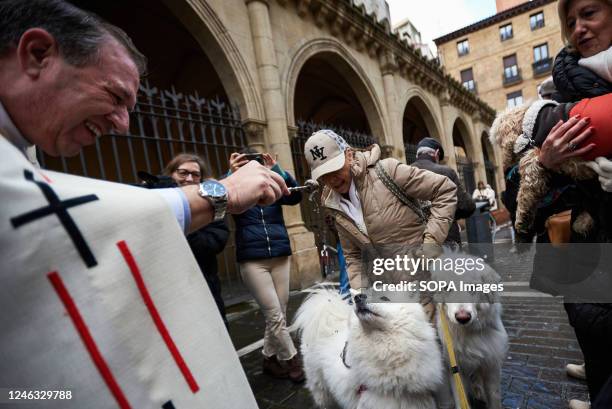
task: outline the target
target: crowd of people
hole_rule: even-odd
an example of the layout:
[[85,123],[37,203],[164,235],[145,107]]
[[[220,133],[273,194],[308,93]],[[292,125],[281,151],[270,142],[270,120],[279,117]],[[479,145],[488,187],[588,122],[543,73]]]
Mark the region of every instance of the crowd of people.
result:
[[[52,190],[70,187],[61,177],[52,181],[35,167],[34,147],[50,155],[72,156],[112,130],[123,134],[129,130],[129,112],[135,105],[139,82],[146,69],[146,59],[122,30],[61,0],[0,1],[0,144],[2,158],[9,158],[0,175],[0,193],[27,201],[40,189],[55,207],[25,217],[29,220],[56,211],[77,250],[69,256],[79,255],[90,269],[98,262],[64,207],[78,205],[53,200]],[[170,210],[180,229],[164,227],[179,249],[189,247],[214,299],[221,321],[228,327],[216,259],[230,238],[226,214],[232,214],[235,227],[236,258],[242,279],[264,314],[263,371],[270,376],[303,382],[302,363],[287,326],[291,248],[281,206],[297,206],[303,195],[288,188],[297,186],[296,180],[278,163],[273,153],[261,153],[249,148],[230,155],[227,173],[215,181],[203,159],[193,153],[182,153],[172,159],[163,171],[168,183],[149,192],[130,191],[123,204],[109,202],[109,213],[130,209],[129,199],[154,193],[164,205],[151,212],[167,216]],[[408,245],[427,258],[436,258],[444,247],[462,247],[457,220],[469,217],[481,201],[492,211],[498,208],[496,192],[481,180],[470,198],[454,170],[443,164],[445,150],[435,138],[424,138],[417,146],[417,161],[410,166],[392,158],[382,159],[379,145],[357,150],[332,130],[318,130],[306,141],[304,149],[312,178],[323,186],[319,199],[338,238],[338,249],[347,273],[341,293],[357,292],[371,285],[371,274],[362,268],[366,249]],[[531,285],[536,289],[553,294],[556,277],[541,273],[563,268],[577,273],[564,284],[581,281],[594,271],[604,244],[612,242],[612,160],[601,156],[588,163],[597,177],[578,181],[555,173],[565,162],[588,154],[612,135],[599,135],[588,117],[565,117],[541,138],[530,142],[536,149],[538,165],[554,174],[549,181],[549,196],[538,204],[533,229],[536,243],[549,244],[551,219],[570,210],[569,224],[584,212],[594,221],[587,234],[570,231],[569,243],[604,243],[585,259],[555,247],[536,247]],[[559,0],[558,7],[565,47],[556,57],[553,72],[554,91],[549,83],[542,87],[542,95],[560,103],[572,103],[612,92],[612,2],[608,0]],[[570,409],[612,408],[612,303],[565,302],[565,309],[584,355],[584,365],[568,366],[568,374],[586,378],[591,403],[571,400]],[[5,323],[11,302],[26,290],[23,281],[10,281],[9,276],[33,274],[39,248],[25,249],[18,243],[33,242],[39,232],[19,228],[27,221],[12,216],[20,205],[3,199],[0,244],[3,263],[0,268],[5,297],[0,298]],[[42,381],[63,364],[47,352],[19,350],[21,382],[29,377]],[[508,163],[502,202],[514,218],[522,179],[518,163]],[[114,238],[129,230],[124,225],[101,221],[109,232],[94,237],[98,249],[115,246]],[[147,237],[149,264],[161,263],[161,237]],[[419,301],[430,317],[436,313],[431,295],[423,293]],[[65,255],[53,254],[42,264],[53,271]],[[14,339],[4,336],[0,342],[2,353],[15,350]],[[6,331],[18,333],[28,322],[11,322]],[[0,364],[2,380],[9,380],[14,369]],[[428,271],[420,271],[408,280],[429,280]],[[182,281],[182,271],[167,272],[169,279]],[[48,342],[63,342],[59,335]],[[111,327],[106,336],[116,337]],[[146,392],[139,398],[148,403]],[[17,169],[21,184],[15,183]]]

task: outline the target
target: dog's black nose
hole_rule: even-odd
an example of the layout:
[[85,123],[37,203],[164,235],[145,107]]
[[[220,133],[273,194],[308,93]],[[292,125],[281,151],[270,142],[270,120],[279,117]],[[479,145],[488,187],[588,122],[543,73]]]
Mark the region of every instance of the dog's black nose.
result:
[[363,294],[357,294],[354,298],[355,303],[359,306],[365,304],[367,299],[367,295]]
[[455,318],[459,324],[467,324],[471,319],[471,313],[464,311],[460,311],[455,314]]

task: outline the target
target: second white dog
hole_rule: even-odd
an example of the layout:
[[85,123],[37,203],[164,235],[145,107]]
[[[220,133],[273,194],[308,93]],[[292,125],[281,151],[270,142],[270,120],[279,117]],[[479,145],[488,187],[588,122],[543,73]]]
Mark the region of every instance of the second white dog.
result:
[[[501,371],[508,349],[508,336],[501,319],[500,295],[496,292],[462,291],[447,293],[442,297],[450,301],[442,304],[445,308],[460,373],[466,392],[471,399],[484,403],[487,409],[501,409]],[[471,270],[453,280],[473,284],[499,284],[501,278],[491,267],[485,264],[482,270]],[[456,407],[460,408],[457,395],[449,370],[449,360],[446,344],[442,342],[445,361],[445,381],[451,385]],[[444,258],[474,258],[466,254],[445,252]],[[441,340],[444,340],[439,315],[438,318],[438,332]],[[433,271],[433,277],[439,280],[443,279],[440,272]]]

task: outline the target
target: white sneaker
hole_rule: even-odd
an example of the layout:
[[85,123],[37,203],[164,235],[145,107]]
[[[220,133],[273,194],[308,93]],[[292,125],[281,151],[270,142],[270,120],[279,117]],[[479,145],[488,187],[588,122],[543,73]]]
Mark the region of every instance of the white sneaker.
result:
[[569,409],[590,409],[590,403],[575,399],[573,399],[569,401]]
[[572,377],[577,379],[586,380],[585,364],[584,363],[580,365],[574,364],[567,364],[566,367],[566,372],[568,376]]

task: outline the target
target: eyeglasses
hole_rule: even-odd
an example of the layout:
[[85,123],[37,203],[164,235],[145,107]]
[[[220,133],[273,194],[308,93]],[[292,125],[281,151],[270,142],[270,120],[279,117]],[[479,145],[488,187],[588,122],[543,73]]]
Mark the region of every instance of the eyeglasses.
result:
[[178,175],[179,177],[183,178],[187,178],[188,175],[191,175],[193,179],[200,179],[201,177],[201,173],[196,171],[194,172],[189,171],[185,169],[180,169],[180,168],[175,171]]

